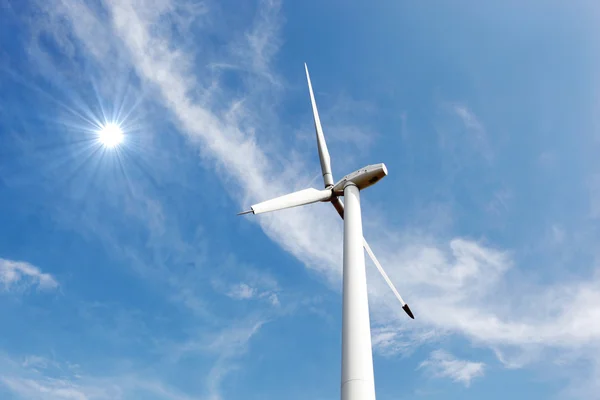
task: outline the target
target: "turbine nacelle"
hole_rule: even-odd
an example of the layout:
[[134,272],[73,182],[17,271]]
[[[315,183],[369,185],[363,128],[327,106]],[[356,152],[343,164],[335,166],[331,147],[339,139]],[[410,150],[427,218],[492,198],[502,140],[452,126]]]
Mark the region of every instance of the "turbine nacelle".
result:
[[378,164],[369,165],[347,175],[334,185],[321,190],[312,188],[306,189],[292,193],[259,203],[251,206],[250,210],[239,213],[244,214],[248,213],[259,214],[286,209],[318,202],[330,201],[338,196],[343,196],[345,187],[350,183],[355,185],[360,190],[364,189],[374,184],[387,175],[387,169],[383,163]]
[[378,163],[380,164],[369,165],[349,174],[345,176],[332,187],[333,194],[337,196],[342,196],[344,191],[345,186],[349,183],[351,183],[357,186],[359,190],[362,190],[377,183],[381,179],[387,175],[387,169],[384,163]]

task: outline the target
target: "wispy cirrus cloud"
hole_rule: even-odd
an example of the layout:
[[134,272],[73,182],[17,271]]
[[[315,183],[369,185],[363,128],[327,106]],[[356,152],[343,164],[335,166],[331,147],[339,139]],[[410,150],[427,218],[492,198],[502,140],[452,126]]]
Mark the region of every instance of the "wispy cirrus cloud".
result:
[[461,158],[466,157],[472,158],[474,155],[483,160],[489,165],[494,159],[494,153],[490,141],[490,137],[486,128],[479,118],[475,113],[467,104],[459,102],[447,102],[441,104],[442,115],[441,122],[438,127],[440,144],[446,153],[456,157],[455,163],[470,163],[470,160],[461,160]]
[[[410,354],[422,344],[434,341],[443,336],[443,330],[431,329],[423,329],[414,331],[409,327],[397,323],[381,322],[379,326],[372,329],[372,344],[376,353],[385,357],[392,357],[400,355]],[[380,312],[375,313],[380,315]]]
[[161,343],[161,349],[166,355],[166,360],[172,363],[185,359],[189,360],[199,357],[215,357],[207,373],[204,380],[204,390],[209,400],[218,400],[222,398],[223,383],[230,374],[240,368],[243,357],[248,351],[251,339],[259,333],[261,329],[268,320],[266,316],[256,315],[245,319],[231,323],[220,330],[207,334],[200,333],[183,342],[167,343]]
[[226,295],[234,299],[242,300],[246,300],[256,298],[265,298],[269,300],[273,305],[279,305],[279,300],[277,294],[273,292],[269,291],[261,291],[254,287],[252,287],[246,283],[242,282],[231,286],[229,290]]
[[466,105],[462,104],[455,104],[451,107],[455,113],[462,121],[467,129],[473,132],[479,140],[483,140],[486,133],[485,129],[483,125],[478,118]]
[[[514,281],[508,276],[516,267],[510,253],[491,248],[479,243],[461,239],[452,239],[449,251],[443,251],[443,245],[422,246],[425,239],[415,244],[412,239],[389,244],[400,250],[384,249],[382,261],[388,266],[390,278],[408,287],[406,298],[410,298],[415,315],[419,314],[419,323],[412,327],[405,323],[391,295],[386,302],[379,296],[372,295],[375,304],[371,307],[375,322],[383,327],[374,333],[374,344],[380,354],[409,352],[412,347],[456,334],[466,337],[476,344],[487,346],[495,352],[500,362],[509,368],[526,366],[557,352],[576,356],[571,361],[595,357],[597,346],[600,340],[600,306],[600,294],[597,277],[588,281],[558,282],[546,286]],[[374,274],[370,292],[387,293],[385,286]],[[388,319],[391,311],[399,317],[396,321]],[[580,352],[583,347],[591,350],[587,356]]]
[[248,299],[253,298],[256,294],[256,289],[251,287],[245,283],[239,283],[241,284],[233,285],[227,293],[228,296],[237,299]]
[[63,400],[77,400],[100,399],[106,399],[110,398],[108,393],[97,392],[92,394],[86,389],[70,381],[62,379],[44,379],[40,380],[8,377],[9,378],[0,378],[1,382],[14,393],[23,398],[34,399]]
[[[121,374],[96,376],[85,372],[78,366],[47,359],[41,356],[29,356],[25,361],[21,362],[4,354],[0,354],[0,387],[6,388],[16,399],[39,400],[114,400],[149,397],[161,400],[190,400],[198,397],[191,397],[164,383],[158,378],[130,372]],[[33,358],[35,366],[29,363]]]
[[59,284],[51,274],[44,273],[37,267],[26,262],[9,260],[0,258],[0,288],[6,291],[19,288],[25,288],[34,286],[41,290],[52,290],[58,288]]
[[432,376],[436,378],[448,378],[455,382],[461,383],[468,388],[475,378],[484,376],[485,365],[484,363],[458,359],[448,352],[441,350],[436,350],[431,353],[428,359],[422,362],[418,368],[423,369]]

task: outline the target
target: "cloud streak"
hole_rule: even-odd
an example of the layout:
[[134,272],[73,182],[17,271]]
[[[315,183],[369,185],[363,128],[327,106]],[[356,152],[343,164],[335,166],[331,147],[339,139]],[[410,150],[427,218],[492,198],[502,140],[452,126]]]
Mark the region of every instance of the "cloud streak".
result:
[[469,387],[471,383],[475,378],[483,376],[485,367],[484,363],[458,359],[448,352],[441,350],[436,350],[431,353],[428,359],[424,361],[419,365],[418,369],[424,369],[427,373],[436,378],[448,378],[455,382],[462,383],[465,387]]
[[27,288],[35,285],[39,290],[52,290],[58,288],[59,284],[51,274],[44,273],[37,267],[26,262],[9,260],[0,258],[0,288],[7,292],[19,288]]
[[42,381],[38,381],[33,379],[11,378],[1,378],[1,382],[12,391],[23,398],[34,399],[63,400],[76,400],[103,399],[108,399],[109,397],[102,394],[91,396],[86,395],[80,387],[72,382],[60,379],[46,379]]
[[37,356],[29,357],[36,359],[36,364],[43,363],[43,367],[30,365],[26,362],[21,364],[4,355],[0,355],[0,386],[7,388],[17,399],[38,400],[115,400],[150,397],[159,400],[189,400],[193,398],[165,384],[160,379],[141,376],[134,374],[123,374],[111,376],[94,376],[86,374],[78,369],[74,369],[69,365],[65,365]]
[[267,298],[272,305],[279,305],[280,303],[277,294],[273,292],[269,291],[260,291],[256,288],[250,286],[246,283],[243,282],[232,286],[226,295],[234,299],[241,300],[247,300],[257,298]]

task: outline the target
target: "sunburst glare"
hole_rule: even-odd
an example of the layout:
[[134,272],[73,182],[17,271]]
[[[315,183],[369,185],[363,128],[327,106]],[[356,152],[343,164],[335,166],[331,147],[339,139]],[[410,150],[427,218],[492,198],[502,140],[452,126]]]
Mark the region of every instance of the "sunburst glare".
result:
[[122,130],[118,124],[112,123],[108,123],[101,127],[98,133],[99,141],[107,148],[113,148],[117,146],[122,143],[124,139],[124,135]]

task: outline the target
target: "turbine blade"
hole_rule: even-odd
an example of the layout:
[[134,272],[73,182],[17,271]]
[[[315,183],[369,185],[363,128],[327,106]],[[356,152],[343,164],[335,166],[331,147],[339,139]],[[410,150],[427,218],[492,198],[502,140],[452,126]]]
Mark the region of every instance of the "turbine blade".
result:
[[330,186],[334,185],[333,177],[331,169],[331,164],[330,157],[325,140],[319,116],[311,82],[307,65],[305,64],[305,68],[308,84],[312,108],[316,133],[318,149],[324,184],[326,188]]
[[363,237],[363,245],[369,256],[372,260],[390,288],[402,305],[403,310],[405,311],[410,318],[414,319],[414,316],[408,305],[406,304],[398,292],[390,279],[384,270],[365,239]]
[[342,219],[344,219],[344,205],[342,201],[339,197],[335,197],[331,199],[331,202],[334,207]]
[[318,190],[313,188],[309,188],[282,196],[256,204],[251,206],[251,210],[242,213],[247,213],[251,212],[257,214],[285,209],[327,200],[331,199],[332,193],[331,189]]
[[[376,266],[379,271],[388,285],[402,305],[402,308],[411,319],[414,319],[414,315],[408,305],[404,301],[398,292],[388,276],[371,249],[367,241],[363,238],[363,246],[371,259]],[[344,219],[344,205],[342,201],[339,197],[334,197],[330,200],[332,204],[337,211],[341,218]]]

